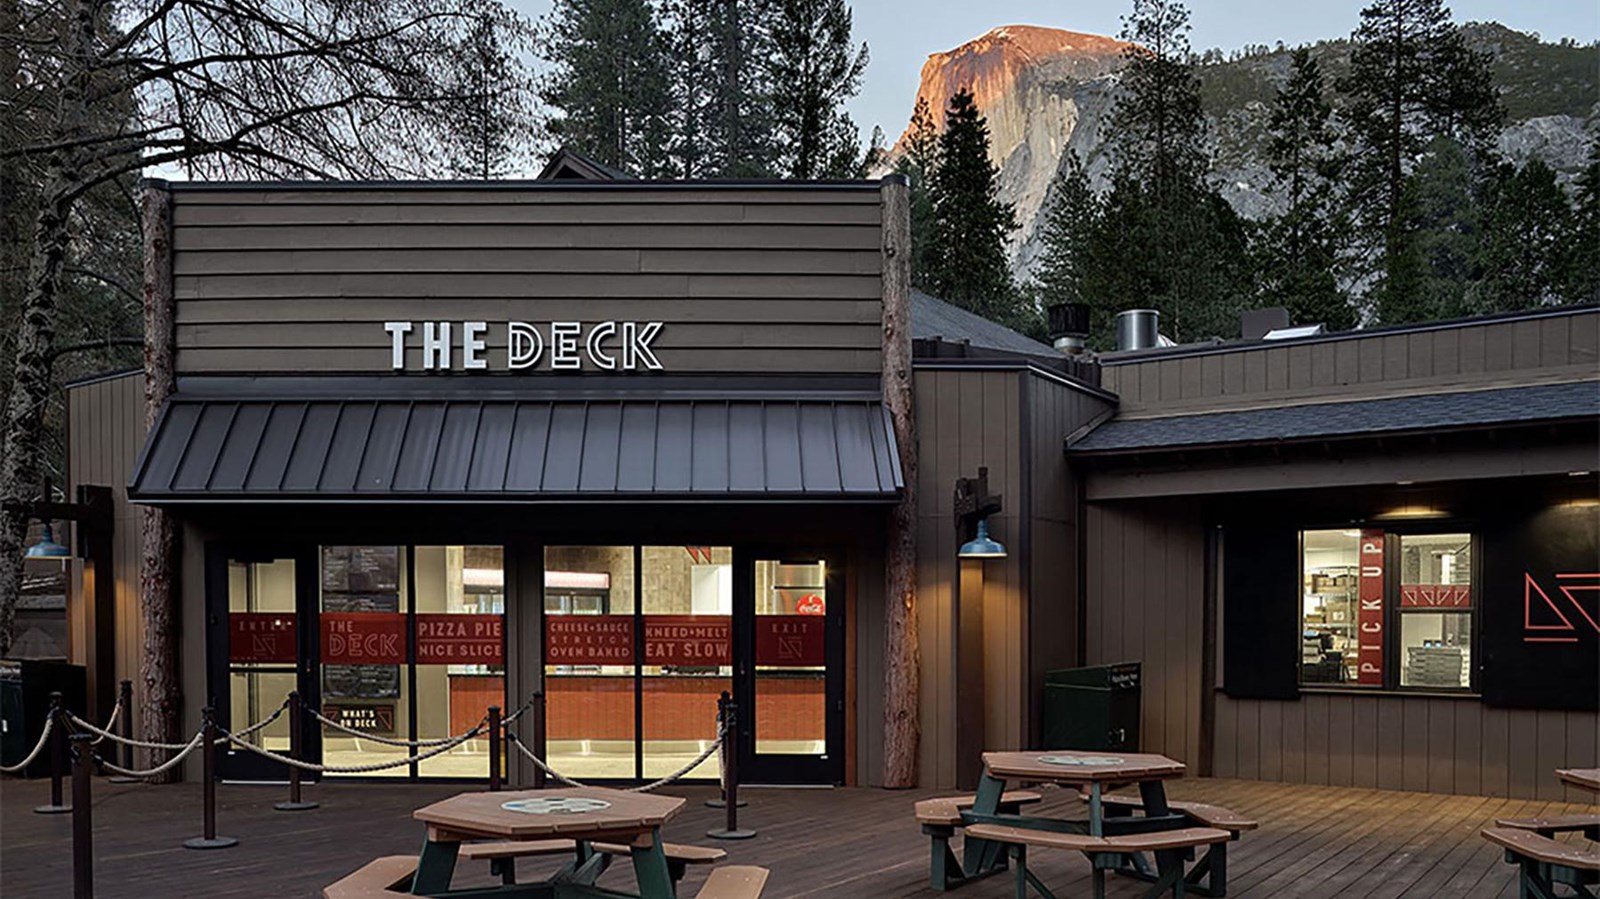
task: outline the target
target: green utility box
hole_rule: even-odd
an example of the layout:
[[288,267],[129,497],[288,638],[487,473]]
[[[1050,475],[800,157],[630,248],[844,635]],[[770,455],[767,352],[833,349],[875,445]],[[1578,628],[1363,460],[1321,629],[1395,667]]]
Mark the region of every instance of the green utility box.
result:
[[1058,670],[1046,673],[1043,716],[1044,749],[1134,752],[1140,747],[1141,671],[1138,661],[1101,666]]

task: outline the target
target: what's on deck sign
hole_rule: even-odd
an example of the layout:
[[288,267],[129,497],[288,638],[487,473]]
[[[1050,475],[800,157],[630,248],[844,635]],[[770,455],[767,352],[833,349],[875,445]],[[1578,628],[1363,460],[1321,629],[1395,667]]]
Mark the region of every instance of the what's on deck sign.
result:
[[[542,326],[516,320],[492,325],[484,321],[388,321],[382,325],[390,340],[392,370],[408,369],[408,348],[420,348],[420,370],[448,372],[456,368],[467,371],[536,369],[542,365],[549,370],[660,371],[663,367],[651,346],[663,327],[663,322],[552,322]],[[489,337],[497,337],[493,351],[489,347]]]

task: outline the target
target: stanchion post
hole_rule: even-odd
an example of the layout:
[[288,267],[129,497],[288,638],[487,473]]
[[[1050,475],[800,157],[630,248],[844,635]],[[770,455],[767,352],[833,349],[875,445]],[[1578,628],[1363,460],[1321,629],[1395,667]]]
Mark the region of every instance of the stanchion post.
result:
[[[534,694],[534,744],[533,751],[534,755],[541,759],[547,759],[546,724],[546,697],[542,688]],[[546,785],[546,775],[544,769],[535,764],[533,775],[533,785],[535,789],[544,789]]]
[[739,742],[737,738],[738,730],[738,707],[725,690],[720,700],[724,717],[724,747],[728,748],[726,755],[726,795],[725,799],[726,829],[708,831],[708,837],[725,840],[740,840],[753,838],[757,833],[752,830],[741,830],[738,825],[738,772]]
[[216,777],[215,773],[216,729],[213,707],[207,706],[202,711],[201,749],[203,788],[203,836],[186,840],[184,846],[191,849],[218,849],[237,845],[237,838],[216,835]]
[[71,736],[72,774],[72,837],[73,899],[93,899],[93,874],[91,776],[90,761],[92,752],[91,735],[75,734]]
[[66,775],[67,760],[68,724],[62,704],[62,693],[50,692],[50,703],[47,720],[52,727],[49,750],[51,786],[49,804],[35,807],[33,811],[40,814],[60,814],[70,812],[72,807],[64,803],[63,780]]
[[489,791],[494,792],[500,791],[502,787],[501,752],[502,712],[500,705],[489,705],[487,719],[488,719]]
[[[704,806],[712,808],[724,808],[727,800],[727,755],[732,741],[725,738],[719,750],[719,757],[721,761],[719,783],[719,796],[705,801]],[[724,691],[718,699],[716,720],[719,730],[726,719],[727,705],[731,700],[728,693]],[[740,805],[748,804],[741,800]]]
[[[304,709],[298,691],[291,691],[288,695],[287,713],[289,717],[289,757],[297,761],[303,760],[303,745]],[[274,809],[281,811],[294,811],[314,809],[320,805],[314,801],[303,801],[301,793],[302,770],[297,766],[288,764],[289,792],[288,800],[275,803]]]
[[[125,741],[131,741],[133,737],[132,681],[124,678],[119,685],[120,729],[121,735]],[[133,747],[130,742],[124,742],[120,748],[121,768],[134,769]],[[138,782],[138,778],[121,775],[113,775],[105,779],[112,783],[123,783]]]

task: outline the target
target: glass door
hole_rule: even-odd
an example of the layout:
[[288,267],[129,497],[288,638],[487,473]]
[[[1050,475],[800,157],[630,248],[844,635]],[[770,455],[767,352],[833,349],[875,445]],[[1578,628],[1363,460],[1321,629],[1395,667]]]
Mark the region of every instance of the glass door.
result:
[[[305,561],[288,552],[251,554],[214,549],[208,559],[212,673],[210,702],[220,726],[241,734],[279,709],[291,691],[305,689],[304,669],[300,664],[305,622],[298,612],[298,599],[304,592],[300,581],[308,574]],[[246,749],[230,746],[218,758],[218,774],[228,780],[286,780],[287,768]],[[249,733],[247,741],[281,754],[289,748],[289,727],[286,713],[269,725]]]
[[839,783],[843,776],[844,691],[843,686],[843,570],[835,558],[819,554],[794,555],[757,552],[743,569],[752,602],[742,605],[738,629],[745,637],[736,640],[740,717],[741,781],[749,783]]

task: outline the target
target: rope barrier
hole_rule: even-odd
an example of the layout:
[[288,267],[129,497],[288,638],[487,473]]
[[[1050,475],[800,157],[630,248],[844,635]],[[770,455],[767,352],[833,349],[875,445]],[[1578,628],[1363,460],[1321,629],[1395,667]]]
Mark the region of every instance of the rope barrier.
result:
[[509,725],[513,723],[532,707],[537,702],[541,695],[539,692],[534,692],[523,705],[513,712],[505,716],[502,720],[502,725]]
[[[120,697],[119,697],[104,727],[105,732],[109,732],[117,722],[122,711],[122,705]],[[106,737],[102,735],[97,737],[90,741],[89,745],[94,746],[103,741]]]
[[[289,701],[287,695],[280,706],[266,718],[232,735],[241,739],[253,735],[276,721],[288,709]],[[225,738],[216,738],[215,743],[221,746],[229,741]]]
[[152,750],[178,751],[185,748],[190,744],[184,743],[172,743],[149,741],[143,741],[130,738],[125,738],[98,727],[70,712],[65,712],[67,718],[76,727],[87,732],[98,735],[102,739],[109,739],[116,743],[133,746],[137,748]]
[[414,748],[435,747],[448,744],[452,745],[461,742],[461,738],[455,736],[435,739],[415,740],[405,740],[380,736],[346,726],[326,717],[308,706],[305,710],[323,724],[352,736],[386,745]]
[[0,772],[8,774],[20,773],[33,763],[43,751],[48,744],[55,722],[54,715],[46,718],[45,724],[38,742],[29,754],[19,763],[13,766],[0,766]]
[[357,774],[389,769],[420,762],[444,753],[479,735],[484,729],[485,721],[481,719],[478,724],[463,734],[450,738],[448,743],[436,747],[426,752],[391,761],[358,766],[334,766],[306,762],[276,753],[246,741],[240,740],[226,730],[221,731],[225,738],[229,738],[236,745],[265,758],[307,771],[342,774]]
[[96,753],[93,758],[99,766],[122,776],[143,779],[157,776],[175,767],[204,742],[204,732],[200,731],[186,744],[175,744],[183,748],[176,755],[154,768],[146,770],[139,770],[124,768],[106,760]]
[[[638,786],[626,788],[625,792],[649,792],[677,781],[681,779],[721,749],[726,733],[726,727],[720,727],[717,737],[699,756],[671,774],[652,782]],[[548,776],[567,786],[582,788],[588,786],[583,783],[558,772],[530,750],[515,732],[507,729],[506,734],[508,741],[515,745],[521,754]]]

